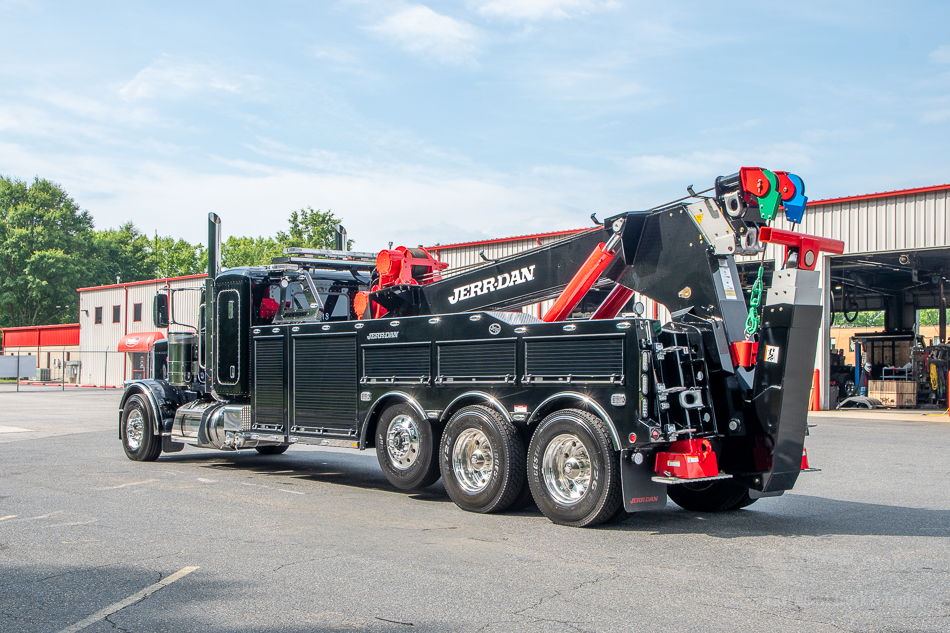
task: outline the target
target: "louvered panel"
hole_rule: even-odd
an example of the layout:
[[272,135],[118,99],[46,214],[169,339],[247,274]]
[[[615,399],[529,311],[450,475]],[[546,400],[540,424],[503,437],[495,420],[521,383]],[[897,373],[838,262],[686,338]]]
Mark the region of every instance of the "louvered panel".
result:
[[313,432],[312,429],[341,429],[355,427],[357,402],[356,337],[311,337],[294,339],[294,387],[293,391],[294,407],[294,426],[298,432]]
[[418,380],[421,376],[430,376],[430,348],[428,344],[421,345],[397,345],[363,346],[363,375],[367,377],[387,379],[392,378]]
[[623,376],[623,338],[606,338],[576,337],[525,341],[526,371],[528,375],[541,377],[550,376],[565,376],[607,379],[611,376]]
[[284,391],[283,378],[284,363],[283,340],[277,337],[276,339],[255,340],[255,356],[254,425],[277,425],[283,428],[283,395]]
[[441,344],[438,349],[439,375],[446,377],[461,377],[497,379],[516,375],[516,354],[515,341],[492,341],[492,342],[461,344]]

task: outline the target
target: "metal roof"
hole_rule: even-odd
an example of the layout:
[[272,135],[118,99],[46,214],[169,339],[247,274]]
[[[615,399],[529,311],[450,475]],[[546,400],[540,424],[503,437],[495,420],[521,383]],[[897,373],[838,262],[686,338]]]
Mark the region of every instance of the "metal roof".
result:
[[[938,185],[849,196],[809,201],[808,206],[811,207],[894,197],[924,193],[950,190],[950,184]],[[442,244],[425,248],[432,250],[437,250],[449,248],[460,248],[498,243],[538,239],[548,237],[574,234],[589,229],[573,229],[566,230],[476,241],[450,244]]]
[[168,278],[146,280],[105,285],[92,287],[78,288],[77,291],[81,292],[86,291],[113,288],[126,287],[147,284],[152,284],[191,279],[206,278],[207,274],[198,274],[196,275],[192,275]]

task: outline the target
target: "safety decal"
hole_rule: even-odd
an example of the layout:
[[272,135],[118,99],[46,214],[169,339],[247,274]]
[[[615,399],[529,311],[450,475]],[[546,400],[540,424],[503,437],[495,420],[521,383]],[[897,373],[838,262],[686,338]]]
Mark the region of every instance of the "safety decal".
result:
[[772,363],[779,363],[779,352],[780,350],[778,346],[767,345],[765,349],[765,361]]

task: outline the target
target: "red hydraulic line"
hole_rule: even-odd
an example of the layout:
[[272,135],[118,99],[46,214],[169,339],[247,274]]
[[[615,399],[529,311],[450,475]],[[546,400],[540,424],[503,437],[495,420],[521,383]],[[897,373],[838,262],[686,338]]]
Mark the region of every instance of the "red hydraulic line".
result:
[[608,295],[592,316],[590,320],[612,319],[616,317],[634,294],[633,290],[621,284],[617,284]]
[[610,239],[611,246],[601,243],[597,245],[588,259],[581,267],[556,300],[554,304],[541,320],[547,322],[555,322],[564,320],[584,297],[612,260],[616,252],[612,247],[616,245],[617,235]]

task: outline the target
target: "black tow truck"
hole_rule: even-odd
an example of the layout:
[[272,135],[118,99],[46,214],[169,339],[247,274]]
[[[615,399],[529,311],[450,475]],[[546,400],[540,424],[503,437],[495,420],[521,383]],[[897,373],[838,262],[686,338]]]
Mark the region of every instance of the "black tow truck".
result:
[[[534,502],[554,523],[588,527],[629,512],[664,507],[668,496],[684,508],[705,512],[736,509],[792,488],[803,467],[806,412],[821,311],[816,264],[819,251],[842,252],[842,243],[772,228],[768,222],[781,210],[795,222],[805,210],[804,184],[796,175],[744,167],[738,174],[718,178],[713,189],[652,210],[619,214],[565,239],[512,256],[453,271],[423,248],[393,248],[373,254],[339,250],[290,249],[268,266],[221,270],[219,218],[209,214],[209,269],[196,331],[172,333],[156,350],[167,355],[167,379],[128,381],[120,406],[119,434],[128,458],[147,462],[189,445],[226,451],[249,449],[275,456],[295,444],[374,449],[387,480],[404,491],[427,487],[441,478],[451,499],[464,510],[489,514]],[[774,274],[771,288],[754,287],[750,309],[738,284],[735,255],[761,255],[768,241],[785,246],[784,268]],[[624,311],[636,290],[670,309],[668,324]],[[589,320],[570,320],[570,314],[592,287],[610,291]],[[174,295],[159,294],[153,310],[157,328],[174,323]],[[542,319],[520,311],[521,306],[555,300]]]

